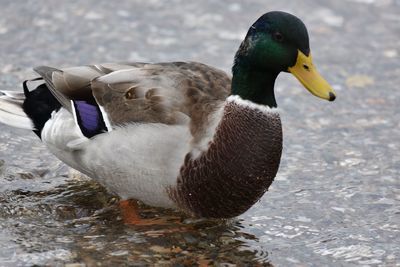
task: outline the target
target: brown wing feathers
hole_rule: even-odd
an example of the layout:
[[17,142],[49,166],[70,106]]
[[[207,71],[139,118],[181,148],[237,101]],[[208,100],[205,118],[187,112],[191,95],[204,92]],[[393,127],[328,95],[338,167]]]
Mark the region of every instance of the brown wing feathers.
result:
[[210,113],[218,103],[225,100],[230,91],[230,78],[223,72],[203,64],[194,62],[174,62],[170,63],[149,64],[143,63],[126,63],[120,64],[114,63],[68,68],[61,70],[44,66],[36,67],[35,71],[44,78],[48,88],[58,101],[68,110],[72,111],[70,100],[91,101],[95,99],[98,104],[103,107],[112,123],[117,124],[123,124],[131,122],[156,122],[168,124],[178,124],[190,122],[191,133],[201,132]]

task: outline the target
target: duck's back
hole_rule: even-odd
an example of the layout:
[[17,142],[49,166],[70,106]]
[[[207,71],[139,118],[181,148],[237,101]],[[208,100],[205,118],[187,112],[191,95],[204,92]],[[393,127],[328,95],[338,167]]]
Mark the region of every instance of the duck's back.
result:
[[45,79],[47,86],[61,104],[72,113],[71,100],[80,103],[77,101],[95,102],[104,110],[111,124],[118,125],[135,122],[145,123],[149,122],[154,123],[176,124],[189,123],[193,135],[198,134],[206,121],[208,116],[220,102],[225,100],[230,92],[231,79],[225,72],[203,64],[194,62],[172,62],[155,64],[145,63],[111,63],[67,68],[59,70],[47,67],[38,67],[34,69]]

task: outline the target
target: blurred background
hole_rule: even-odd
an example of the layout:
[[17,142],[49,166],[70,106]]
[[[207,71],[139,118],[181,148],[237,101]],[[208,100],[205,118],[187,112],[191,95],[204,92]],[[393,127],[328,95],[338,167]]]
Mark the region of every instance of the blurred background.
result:
[[399,123],[400,71],[400,0],[354,0],[324,1],[310,0],[190,1],[176,0],[66,1],[36,0],[18,1],[0,0],[0,85],[2,90],[21,90],[21,81],[35,76],[31,68],[39,64],[58,67],[115,61],[145,61],[154,62],[184,60],[200,61],[230,72],[234,54],[250,25],[265,12],[273,10],[287,11],[301,18],[308,28],[314,61],[323,76],[334,86],[338,96],[336,102],[330,103],[313,97],[289,74],[281,74],[276,83],[276,94],[284,129],[284,148],[281,166],[276,180],[261,200],[245,214],[229,222],[199,221],[186,218],[177,213],[142,206],[142,216],[148,218],[164,217],[172,222],[168,225],[143,227],[123,225],[116,204],[118,200],[97,184],[71,171],[52,156],[31,132],[0,125],[0,266],[183,266],[265,266],[399,266],[400,258],[400,127]]

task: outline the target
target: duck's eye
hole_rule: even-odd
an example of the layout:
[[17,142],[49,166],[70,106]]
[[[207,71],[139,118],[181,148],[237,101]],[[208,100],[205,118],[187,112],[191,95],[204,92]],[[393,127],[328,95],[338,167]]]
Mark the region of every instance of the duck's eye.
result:
[[283,35],[279,32],[276,32],[274,33],[273,34],[274,41],[275,40],[279,42],[282,42],[284,39]]

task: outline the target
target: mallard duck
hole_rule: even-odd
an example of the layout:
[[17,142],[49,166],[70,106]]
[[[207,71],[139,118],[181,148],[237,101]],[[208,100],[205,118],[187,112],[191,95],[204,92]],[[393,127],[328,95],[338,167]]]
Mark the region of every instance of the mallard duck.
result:
[[23,94],[7,91],[0,98],[1,121],[11,125],[32,130],[56,157],[71,167],[96,180],[123,199],[137,199],[148,205],[181,210],[193,216],[213,218],[229,218],[239,215],[249,209],[267,191],[278,171],[282,149],[282,133],[281,122],[274,93],[275,80],[280,72],[290,72],[315,96],[331,101],[335,99],[335,92],[317,71],[312,61],[307,30],[301,19],[287,13],[277,11],[264,14],[252,25],[235,55],[231,79],[225,72],[204,64],[193,62],[147,63],[110,63],[58,69],[44,66],[33,68],[39,75],[39,85],[33,90],[29,89],[30,81],[23,82]]

